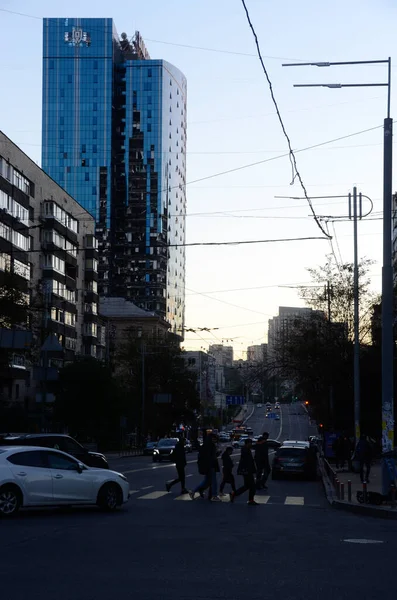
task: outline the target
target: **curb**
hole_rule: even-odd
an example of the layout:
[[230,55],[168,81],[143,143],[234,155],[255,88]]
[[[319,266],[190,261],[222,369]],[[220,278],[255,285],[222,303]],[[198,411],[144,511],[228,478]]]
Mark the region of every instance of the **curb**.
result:
[[368,505],[352,504],[344,501],[334,500],[331,504],[333,508],[356,514],[378,518],[394,520],[397,520],[397,511],[387,508],[378,508]]
[[360,504],[354,504],[346,501],[338,500],[335,496],[333,485],[324,468],[323,461],[319,460],[320,471],[325,493],[330,506],[335,509],[360,515],[393,520],[397,520],[397,511],[390,508],[375,507],[375,506]]

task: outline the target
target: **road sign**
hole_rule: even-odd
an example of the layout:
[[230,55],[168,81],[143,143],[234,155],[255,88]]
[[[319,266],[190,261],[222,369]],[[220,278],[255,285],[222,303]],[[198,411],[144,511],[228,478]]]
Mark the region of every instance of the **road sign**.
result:
[[227,395],[226,398],[226,405],[230,406],[231,405],[241,405],[245,404],[246,401],[245,396],[233,396]]

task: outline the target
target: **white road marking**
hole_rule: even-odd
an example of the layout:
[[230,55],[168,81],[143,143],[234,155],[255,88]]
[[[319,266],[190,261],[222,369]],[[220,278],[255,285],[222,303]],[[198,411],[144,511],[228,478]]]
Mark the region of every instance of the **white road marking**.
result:
[[168,495],[168,492],[164,491],[155,491],[142,496],[138,497],[138,499],[143,500],[155,500],[160,498],[166,495]]
[[149,489],[154,487],[154,485],[148,485],[150,486],[145,486],[140,489],[143,490]]
[[363,544],[380,544],[384,543],[384,542],[380,540],[364,539],[345,539],[341,541],[348,543]]
[[284,503],[286,505],[296,505],[303,506],[304,504],[304,497],[287,496]]
[[130,495],[140,492],[140,490],[130,490],[129,493]]
[[187,473],[186,478],[191,477],[194,475],[192,474],[188,474]]
[[175,497],[174,500],[183,501],[192,501],[189,495],[190,494],[182,494],[182,495]]
[[255,501],[259,504],[267,504],[270,498],[270,496],[255,496]]

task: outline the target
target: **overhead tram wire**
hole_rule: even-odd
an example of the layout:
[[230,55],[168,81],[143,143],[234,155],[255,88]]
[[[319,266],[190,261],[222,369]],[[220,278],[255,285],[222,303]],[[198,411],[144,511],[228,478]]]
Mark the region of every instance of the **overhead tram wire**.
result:
[[311,200],[308,195],[307,191],[300,173],[298,169],[295,155],[291,143],[290,139],[285,128],[273,90],[273,86],[264,63],[259,44],[259,41],[248,10],[245,0],[241,0],[244,8],[249,25],[253,34],[259,59],[264,73],[268,83],[271,96],[283,133],[287,141],[289,151],[288,155],[292,166],[293,176],[291,184],[294,183],[295,178],[298,178],[300,184],[311,211],[314,219],[318,227],[324,235],[330,238],[330,234],[326,232],[318,218],[312,204]]

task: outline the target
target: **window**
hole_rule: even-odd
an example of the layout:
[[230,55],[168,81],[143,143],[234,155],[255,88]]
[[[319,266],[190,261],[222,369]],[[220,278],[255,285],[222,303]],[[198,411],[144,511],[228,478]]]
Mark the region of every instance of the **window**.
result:
[[43,468],[47,466],[45,462],[45,452],[41,451],[25,451],[23,452],[19,452],[8,457],[7,456],[7,460],[14,465],[30,467]]
[[77,461],[73,459],[56,452],[46,452],[43,454],[47,455],[49,467],[56,470],[68,470],[77,471],[78,467]]
[[96,154],[97,152],[97,146],[95,143],[93,146],[93,153]]
[[14,260],[13,267],[14,273],[28,280],[30,280],[30,266],[23,263],[15,259]]
[[25,251],[28,251],[30,246],[29,237],[25,237],[20,233],[13,230],[12,231],[12,243],[19,248]]
[[44,268],[51,268],[60,273],[61,274],[65,274],[65,262],[59,258],[55,256],[50,254],[51,255],[45,255],[44,258]]
[[85,174],[85,181],[89,181],[89,174],[87,171]]
[[151,124],[148,124],[147,127],[147,131],[150,132],[152,131],[151,126]]
[[147,117],[150,118],[152,117],[152,112],[149,108],[149,110],[147,110]]
[[147,74],[149,78],[152,77],[152,70],[150,67],[147,72]]
[[10,255],[4,253],[0,253],[0,270],[5,271],[10,271],[11,267],[11,259]]
[[98,266],[98,260],[94,259],[86,259],[86,261],[85,266],[87,270],[92,270],[95,272],[97,272]]

